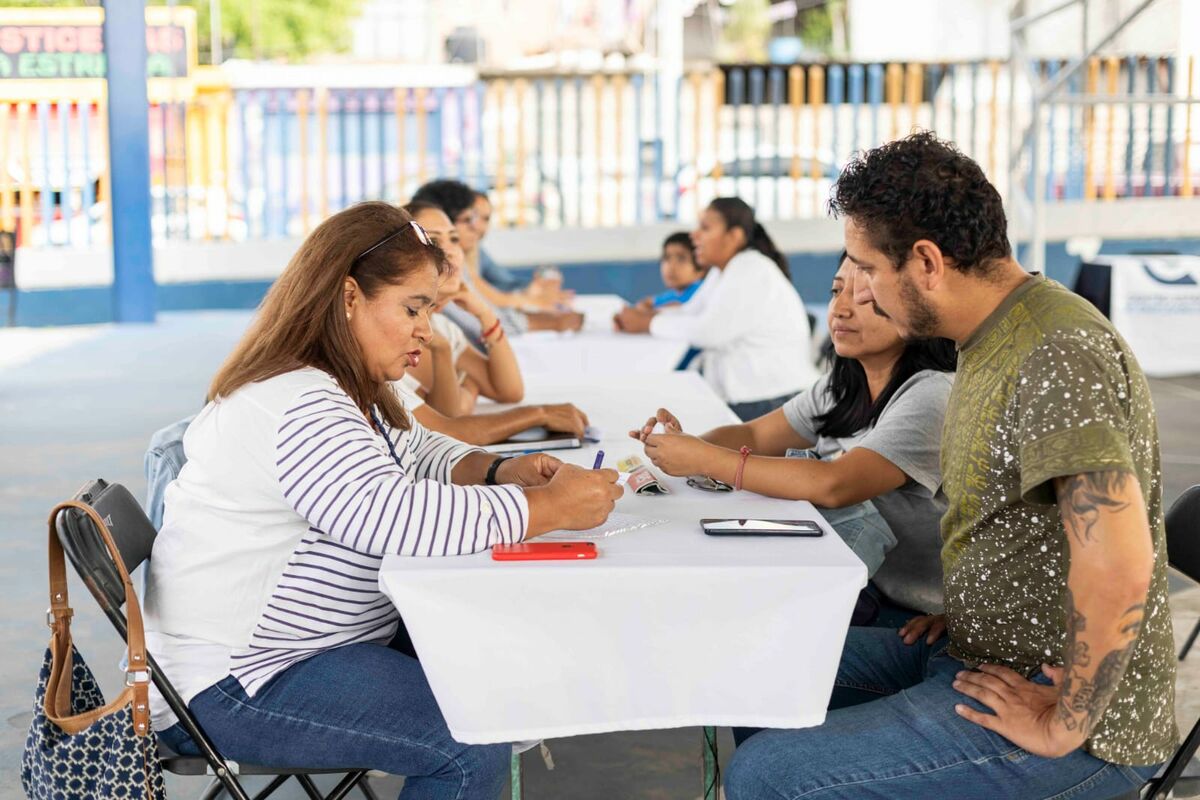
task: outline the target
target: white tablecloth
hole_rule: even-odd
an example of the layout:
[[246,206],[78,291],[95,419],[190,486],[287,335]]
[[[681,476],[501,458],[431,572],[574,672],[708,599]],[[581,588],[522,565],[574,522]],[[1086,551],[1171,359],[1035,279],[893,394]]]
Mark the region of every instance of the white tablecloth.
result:
[[575,308],[585,315],[584,327],[580,332],[561,333],[546,331],[531,332],[512,338],[512,345],[524,375],[556,374],[601,376],[615,374],[654,374],[668,372],[679,364],[687,350],[686,342],[658,339],[650,336],[619,333],[613,330],[612,317],[624,304],[620,297],[613,295],[581,295],[575,299]]
[[573,310],[584,314],[584,331],[591,331],[608,332],[613,330],[613,316],[627,304],[620,296],[613,294],[589,294],[576,296],[572,304]]
[[523,373],[527,377],[550,373],[555,374],[591,375],[599,378],[610,375],[656,374],[673,370],[679,363],[688,349],[685,342],[660,339],[646,335],[636,335],[605,331],[585,330],[577,333],[531,332],[512,339],[512,344]]
[[[467,743],[493,743],[612,731],[704,725],[803,727],[822,722],[854,601],[866,581],[865,567],[829,528],[819,540],[716,538],[703,535],[697,520],[706,516],[821,518],[809,503],[768,499],[750,493],[712,494],[689,488],[682,479],[666,479],[673,493],[664,497],[624,496],[616,507],[623,512],[667,520],[667,524],[603,539],[596,561],[497,563],[486,553],[452,559],[385,557],[379,582],[403,615],[434,693],[455,739]],[[670,373],[653,377],[531,379],[531,401],[544,394],[580,403],[606,432],[608,464],[641,448],[623,434],[660,404],[670,405],[696,431],[737,420],[694,373]],[[590,466],[597,448],[555,453],[566,460]]]
[[610,375],[594,381],[570,375],[537,375],[528,380],[524,404],[573,402],[588,415],[591,425],[601,430],[606,442],[612,440],[616,447],[605,451],[613,458],[641,452],[641,444],[627,437],[628,430],[637,428],[656,412],[659,407],[666,407],[677,415],[687,431],[701,433],[719,425],[734,424],[739,421],[697,372],[663,372],[662,373],[633,376]]

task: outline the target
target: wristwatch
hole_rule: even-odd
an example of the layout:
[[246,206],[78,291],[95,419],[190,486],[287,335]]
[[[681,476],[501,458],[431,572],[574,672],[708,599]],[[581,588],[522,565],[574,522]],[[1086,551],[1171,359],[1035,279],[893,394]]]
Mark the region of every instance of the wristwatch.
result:
[[485,485],[493,486],[498,485],[496,478],[497,471],[502,464],[513,457],[509,456],[500,456],[493,461],[486,472],[485,481]]

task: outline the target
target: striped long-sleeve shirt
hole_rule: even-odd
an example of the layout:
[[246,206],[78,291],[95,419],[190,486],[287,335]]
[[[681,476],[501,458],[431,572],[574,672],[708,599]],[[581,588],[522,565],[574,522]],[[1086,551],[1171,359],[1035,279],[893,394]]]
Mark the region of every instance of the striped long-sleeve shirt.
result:
[[[399,615],[378,588],[378,571],[383,555],[444,556],[476,552],[497,543],[519,541],[527,529],[528,509],[523,493],[515,487],[456,486],[450,483],[452,468],[473,448],[414,424],[409,431],[385,429],[396,453],[328,374],[306,368],[245,387],[204,409],[188,429],[183,443],[188,462],[166,493],[164,523],[152,553],[146,602],[149,648],[185,700],[232,673],[251,696],[283,669],[324,650],[356,642],[386,642],[395,632]],[[159,698],[152,698],[159,729],[173,722]]]

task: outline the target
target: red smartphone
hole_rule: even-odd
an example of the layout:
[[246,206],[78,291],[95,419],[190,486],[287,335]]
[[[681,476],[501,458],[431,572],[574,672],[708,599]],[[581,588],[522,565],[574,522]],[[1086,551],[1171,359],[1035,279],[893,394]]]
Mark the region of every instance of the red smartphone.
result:
[[492,549],[492,559],[498,561],[566,560],[595,559],[598,551],[594,543],[587,541],[578,542],[538,542],[495,545]]

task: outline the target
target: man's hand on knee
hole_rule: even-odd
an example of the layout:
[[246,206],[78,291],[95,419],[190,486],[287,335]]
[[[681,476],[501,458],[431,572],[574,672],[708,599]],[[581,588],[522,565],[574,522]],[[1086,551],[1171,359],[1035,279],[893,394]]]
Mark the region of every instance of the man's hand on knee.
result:
[[977,671],[965,670],[957,674],[952,687],[990,709],[992,713],[978,711],[966,704],[955,705],[956,712],[966,719],[999,734],[1032,754],[1049,758],[1063,757],[1081,746],[1087,737],[1085,732],[1067,729],[1057,713],[1063,670],[1043,665],[1043,672],[1052,680],[1053,685],[1040,684],[1025,678],[1014,670],[999,665],[983,664]]

